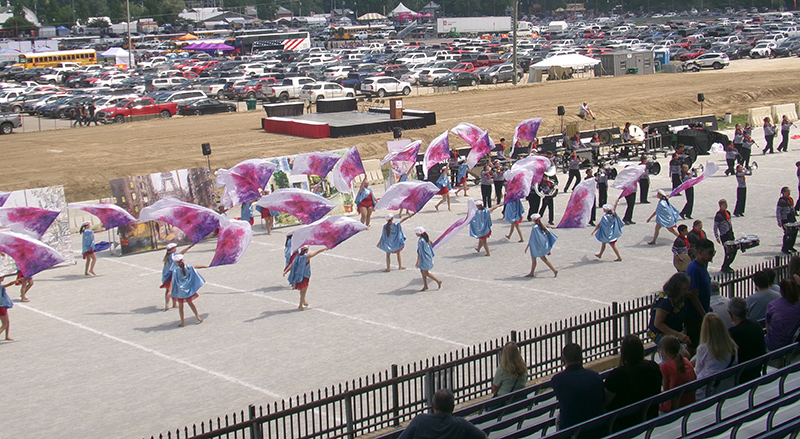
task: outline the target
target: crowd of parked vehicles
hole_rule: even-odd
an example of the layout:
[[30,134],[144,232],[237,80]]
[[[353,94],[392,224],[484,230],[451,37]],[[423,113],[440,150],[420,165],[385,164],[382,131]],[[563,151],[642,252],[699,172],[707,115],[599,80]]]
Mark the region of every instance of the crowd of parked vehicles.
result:
[[[678,20],[638,25],[623,17],[564,22],[554,26],[540,22],[525,29],[534,36],[519,38],[517,46],[517,70],[513,68],[509,35],[480,35],[473,38],[457,37],[432,42],[392,40],[369,40],[356,47],[334,48],[315,47],[297,51],[263,51],[233,58],[215,57],[203,52],[163,53],[141,52],[136,68],[125,70],[112,66],[82,62],[69,62],[53,57],[46,66],[27,63],[27,68],[12,61],[0,62],[0,111],[50,118],[74,119],[84,107],[95,107],[95,120],[120,123],[148,115],[167,118],[177,114],[194,115],[236,111],[236,105],[223,100],[278,102],[300,99],[311,102],[338,97],[409,95],[414,87],[472,86],[521,80],[530,65],[551,56],[572,53],[592,56],[617,51],[667,51],[671,60],[681,62],[684,70],[697,71],[703,68],[722,69],[735,59],[800,55],[800,26],[793,14],[779,14],[772,17],[755,14],[749,16],[731,16],[705,20]],[[13,123],[2,125],[4,134],[16,127]],[[88,53],[82,61],[93,60]]]

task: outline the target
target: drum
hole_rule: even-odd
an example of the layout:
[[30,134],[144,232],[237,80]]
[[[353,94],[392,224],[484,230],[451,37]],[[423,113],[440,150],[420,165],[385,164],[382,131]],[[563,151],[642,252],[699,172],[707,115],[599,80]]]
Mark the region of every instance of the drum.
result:
[[727,250],[731,249],[735,251],[735,250],[739,250],[741,246],[741,241],[737,239],[738,240],[733,240],[724,242],[723,244],[726,249]]
[[740,239],[741,243],[740,248],[743,253],[748,249],[759,246],[760,245],[760,241],[757,235],[748,235]]
[[800,229],[800,222],[794,222],[792,223],[787,223],[783,224],[783,227],[789,229]]

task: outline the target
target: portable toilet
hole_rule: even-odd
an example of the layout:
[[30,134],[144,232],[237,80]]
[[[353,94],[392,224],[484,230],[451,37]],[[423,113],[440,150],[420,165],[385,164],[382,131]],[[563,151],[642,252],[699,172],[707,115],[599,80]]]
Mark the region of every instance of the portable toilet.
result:
[[670,52],[668,48],[663,49],[654,50],[654,55],[656,62],[656,71],[661,70],[661,66],[665,65],[670,63]]

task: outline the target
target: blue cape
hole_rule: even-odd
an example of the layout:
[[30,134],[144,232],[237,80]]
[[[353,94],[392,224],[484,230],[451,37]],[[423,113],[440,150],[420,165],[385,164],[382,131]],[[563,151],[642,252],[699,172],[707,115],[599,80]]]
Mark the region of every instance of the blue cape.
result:
[[522,217],[525,211],[522,204],[521,200],[517,200],[505,205],[505,212],[504,219],[509,222],[513,223],[517,222],[522,219]]
[[557,239],[557,237],[553,232],[548,230],[546,231],[539,226],[535,224],[532,228],[529,240],[529,250],[532,258],[545,256],[550,253],[553,246]]
[[595,235],[598,241],[606,243],[612,242],[618,239],[622,234],[622,228],[624,225],[621,219],[617,216],[610,213],[604,215],[600,221],[599,226]]
[[481,238],[491,232],[492,223],[491,214],[487,208],[477,210],[474,216],[470,222],[470,236],[474,238]]
[[435,254],[430,243],[426,241],[423,237],[419,237],[418,244],[417,252],[420,258],[419,263],[419,270],[431,270],[434,265],[434,258]]
[[183,270],[176,264],[172,272],[172,283],[171,296],[176,299],[186,299],[194,295],[206,282],[193,266],[185,265],[186,271],[186,275],[183,274]]
[[406,238],[404,234],[400,223],[393,221],[390,226],[390,231],[388,237],[385,232],[385,225],[380,230],[381,236],[379,246],[380,249],[386,252],[391,253],[397,252],[404,247]]

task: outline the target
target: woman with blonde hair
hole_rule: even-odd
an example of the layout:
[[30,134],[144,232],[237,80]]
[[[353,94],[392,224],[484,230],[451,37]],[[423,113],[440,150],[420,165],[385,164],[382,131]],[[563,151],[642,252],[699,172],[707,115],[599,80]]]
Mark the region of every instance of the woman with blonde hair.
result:
[[[737,364],[737,355],[738,347],[731,337],[723,320],[716,313],[707,313],[703,320],[700,335],[700,344],[697,349],[697,353],[692,362],[695,368],[696,375],[699,380],[731,367]],[[719,383],[713,388],[709,386],[697,390],[697,401],[709,396],[717,391],[729,388],[733,383],[732,378]]]
[[500,363],[495,373],[492,383],[492,397],[504,395],[518,390],[524,388],[527,380],[527,366],[521,355],[517,345],[513,342],[508,342],[502,350]]

